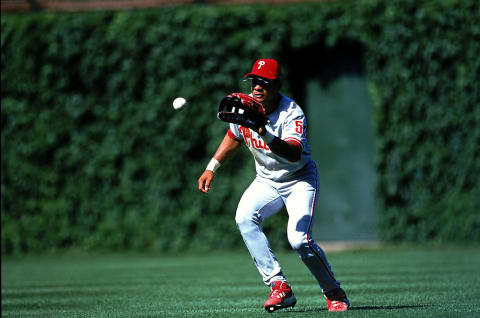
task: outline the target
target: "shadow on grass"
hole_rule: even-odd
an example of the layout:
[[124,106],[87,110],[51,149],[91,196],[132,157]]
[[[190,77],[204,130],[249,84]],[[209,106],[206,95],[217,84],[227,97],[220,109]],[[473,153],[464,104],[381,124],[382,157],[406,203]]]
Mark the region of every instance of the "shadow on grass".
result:
[[348,310],[394,310],[401,309],[420,308],[431,307],[431,305],[425,304],[420,304],[416,305],[406,305],[378,306],[358,306],[352,307]]
[[[353,306],[349,308],[349,311],[364,310],[395,310],[406,309],[421,308],[430,307],[433,305],[423,304],[419,304],[417,305],[400,305],[372,306]],[[297,308],[295,309],[289,309],[284,313],[289,312],[299,312],[297,313],[306,312],[318,312],[327,311],[327,309],[325,308],[313,308],[303,309]]]

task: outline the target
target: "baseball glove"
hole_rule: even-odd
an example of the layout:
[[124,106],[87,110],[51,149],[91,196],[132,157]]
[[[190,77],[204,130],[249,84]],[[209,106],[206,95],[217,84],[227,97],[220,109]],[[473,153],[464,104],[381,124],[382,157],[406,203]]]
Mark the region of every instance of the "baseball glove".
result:
[[252,97],[247,94],[241,93],[233,93],[221,99],[217,116],[221,120],[226,122],[233,123],[249,128],[258,129],[258,128],[266,125],[268,121],[264,107]]

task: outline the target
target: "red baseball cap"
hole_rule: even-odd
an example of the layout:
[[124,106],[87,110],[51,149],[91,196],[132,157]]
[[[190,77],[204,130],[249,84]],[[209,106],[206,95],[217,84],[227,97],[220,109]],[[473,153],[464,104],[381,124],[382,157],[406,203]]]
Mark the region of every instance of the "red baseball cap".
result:
[[278,63],[275,59],[259,59],[253,64],[251,72],[244,75],[243,79],[249,79],[253,77],[261,77],[265,79],[271,80],[278,79],[281,73],[280,67]]

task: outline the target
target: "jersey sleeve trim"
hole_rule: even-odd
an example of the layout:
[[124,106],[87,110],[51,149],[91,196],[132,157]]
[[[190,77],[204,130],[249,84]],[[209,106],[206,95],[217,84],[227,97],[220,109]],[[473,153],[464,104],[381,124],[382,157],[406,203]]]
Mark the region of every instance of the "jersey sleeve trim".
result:
[[231,130],[230,127],[227,132],[227,135],[232,139],[237,140],[235,141],[239,141],[243,140],[241,138],[237,138]]
[[301,147],[302,151],[303,150],[303,146],[301,142],[302,141],[296,138],[290,137],[286,137],[288,138],[283,139],[284,141],[293,143]]

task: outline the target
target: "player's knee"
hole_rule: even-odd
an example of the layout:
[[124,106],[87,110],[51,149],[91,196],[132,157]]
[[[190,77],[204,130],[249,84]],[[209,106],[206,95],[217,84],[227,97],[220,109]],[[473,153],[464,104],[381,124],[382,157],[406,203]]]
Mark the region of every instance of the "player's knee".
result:
[[245,223],[246,222],[248,222],[248,218],[245,217],[244,213],[240,212],[242,211],[237,211],[236,215],[235,216],[235,221],[237,224],[239,226]]
[[239,216],[238,213],[235,217],[235,221],[238,227],[241,227],[243,223],[244,224],[246,222],[245,218],[243,216]]
[[235,218],[235,222],[236,222],[238,227],[241,228],[245,226],[253,225],[254,224],[258,224],[260,221],[256,215],[251,213],[246,213],[242,211],[237,211]]
[[303,235],[299,233],[296,233],[292,234],[288,234],[288,240],[291,246],[295,251],[300,252],[304,249],[308,247],[308,244],[306,235]]

